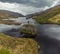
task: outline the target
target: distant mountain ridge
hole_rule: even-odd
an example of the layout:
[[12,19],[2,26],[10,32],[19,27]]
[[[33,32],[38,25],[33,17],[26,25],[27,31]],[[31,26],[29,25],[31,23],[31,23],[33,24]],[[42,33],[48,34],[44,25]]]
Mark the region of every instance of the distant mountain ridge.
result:
[[15,18],[19,17],[23,17],[25,16],[19,13],[6,10],[0,10],[0,18]]
[[60,23],[60,5],[53,7],[42,12],[31,14],[26,16],[29,18],[31,18],[29,17],[35,18],[36,21],[40,23]]
[[30,18],[31,17],[40,15],[45,14],[51,11],[53,11],[57,9],[60,11],[59,8],[60,10],[60,5],[56,6],[55,6],[49,9],[42,11],[31,14],[25,16]]

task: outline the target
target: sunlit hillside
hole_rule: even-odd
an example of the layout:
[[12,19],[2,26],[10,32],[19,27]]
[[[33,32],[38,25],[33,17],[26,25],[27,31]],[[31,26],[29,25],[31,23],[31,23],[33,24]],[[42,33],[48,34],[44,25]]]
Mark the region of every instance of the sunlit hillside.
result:
[[60,14],[59,14],[47,20],[50,21],[51,23],[55,23],[60,24]]
[[[33,18],[38,22],[43,24],[44,23],[48,23],[46,24],[51,23],[59,23],[60,17],[60,5],[59,5],[57,6],[56,6],[47,10],[44,11],[40,13],[31,14],[32,19]],[[58,19],[59,19],[59,20],[58,21]]]

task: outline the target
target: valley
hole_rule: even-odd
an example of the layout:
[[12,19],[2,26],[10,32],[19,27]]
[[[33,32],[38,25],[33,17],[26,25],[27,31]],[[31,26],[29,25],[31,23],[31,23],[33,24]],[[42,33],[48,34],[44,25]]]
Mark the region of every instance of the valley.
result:
[[[6,54],[30,54],[28,53],[33,54],[60,54],[60,50],[59,52],[60,48],[60,5],[56,6],[47,10],[46,10],[42,12],[32,14],[25,16],[27,17],[22,17],[12,18],[14,17],[6,18],[2,18],[0,21],[0,42],[1,44],[0,49],[0,53],[4,53],[3,54],[6,52]],[[5,50],[4,51],[4,52],[1,51]],[[36,28],[36,32],[35,31]],[[36,33],[36,35],[34,34]],[[31,35],[32,33],[33,35]],[[34,37],[32,36],[34,35]],[[24,34],[21,34],[22,33]]]

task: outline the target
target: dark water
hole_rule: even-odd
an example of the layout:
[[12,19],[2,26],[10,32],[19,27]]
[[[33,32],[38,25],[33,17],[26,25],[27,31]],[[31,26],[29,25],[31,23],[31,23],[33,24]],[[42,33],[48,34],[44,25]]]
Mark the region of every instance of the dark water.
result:
[[20,29],[13,29],[3,32],[4,33],[13,37],[19,37],[17,38],[21,37],[20,33]]
[[36,42],[37,40],[38,42],[41,47],[40,52],[39,50],[39,54],[60,54],[60,26],[58,25],[37,25],[37,29],[38,35],[36,38]]
[[[36,29],[37,27],[37,32],[38,34],[35,39],[39,44],[41,47],[39,51],[39,54],[60,54],[60,25],[51,25],[47,24],[43,25],[37,24]],[[21,30],[18,29],[13,29],[9,30],[3,33],[16,37],[22,37],[22,36],[19,31]]]
[[[39,44],[41,48],[40,47],[39,54],[60,54],[60,25],[46,24],[44,24],[40,25],[42,24],[37,24],[36,27],[38,35],[37,34],[36,38],[34,38]],[[4,33],[14,37],[22,38],[24,36],[20,34],[20,29],[23,25],[28,23],[29,20],[30,24],[33,24],[34,26],[35,22],[35,21],[31,19],[33,18],[29,19],[26,19],[26,17],[24,18],[12,19],[10,20],[15,20],[17,22],[23,23],[22,24],[18,26],[8,25],[0,24],[0,32],[4,32]]]
[[[34,38],[39,44],[41,47],[39,51],[39,54],[60,54],[60,25],[56,25],[46,24],[40,25],[42,24],[37,24],[36,27],[38,35],[37,34],[36,38]],[[22,22],[23,24],[19,26],[15,27],[17,26],[12,26],[1,24],[0,27],[0,32],[2,32],[11,36],[20,38],[24,36],[20,34],[20,26],[21,28],[22,26],[22,25],[27,23],[29,20],[31,24],[33,23],[34,25],[35,22],[31,20],[33,19],[28,19],[28,20],[25,18],[19,18],[17,19],[12,19],[15,20],[18,22]],[[19,28],[19,29],[15,29],[18,28]]]

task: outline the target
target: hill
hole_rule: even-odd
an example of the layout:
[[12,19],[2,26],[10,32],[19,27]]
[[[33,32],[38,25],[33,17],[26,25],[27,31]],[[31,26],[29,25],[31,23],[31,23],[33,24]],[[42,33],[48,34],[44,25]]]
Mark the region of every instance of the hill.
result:
[[0,18],[14,18],[21,17],[25,17],[23,15],[19,13],[6,10],[0,10]]
[[26,17],[30,17],[29,18],[31,17],[35,19],[38,23],[43,24],[60,24],[60,5],[59,5],[57,6],[56,6],[47,10],[46,10],[42,12],[31,14]]
[[0,54],[38,54],[38,45],[36,41],[32,39],[28,38],[16,38],[6,35],[2,33],[0,33]]

